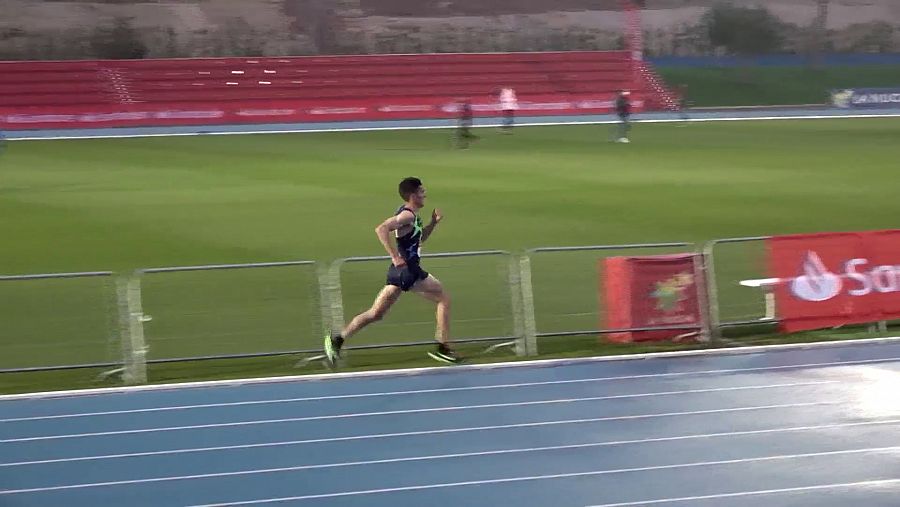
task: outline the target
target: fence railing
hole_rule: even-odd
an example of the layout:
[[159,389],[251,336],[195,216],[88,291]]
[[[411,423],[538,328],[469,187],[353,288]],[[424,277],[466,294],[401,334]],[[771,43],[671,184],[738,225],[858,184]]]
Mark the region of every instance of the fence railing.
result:
[[658,326],[646,328],[617,329],[606,326],[604,311],[604,301],[598,296],[604,275],[597,265],[606,257],[644,255],[691,252],[692,244],[683,242],[640,244],[576,246],[572,247],[544,247],[529,249],[520,257],[520,265],[523,305],[525,313],[523,320],[527,350],[534,355],[538,353],[537,338],[543,338],[608,334],[628,331],[675,330],[696,329],[696,326]]
[[132,292],[131,305],[138,296],[146,324],[143,332],[148,349],[148,362],[161,362],[275,355],[314,350],[321,344],[310,335],[319,335],[321,330],[318,280],[315,261],[291,261],[263,263],[193,266],[146,269],[137,271],[130,281],[141,289]]
[[118,306],[114,272],[59,273],[9,276],[0,276],[0,372],[24,371],[121,366],[123,358],[119,339],[122,308]]
[[722,328],[771,323],[776,323],[776,319],[773,296],[764,280],[768,277],[768,269],[765,263],[765,242],[770,236],[719,239],[708,242],[704,247],[704,254],[707,270],[706,277],[708,286],[710,325],[713,339],[720,338]]
[[[348,316],[367,309],[383,283],[390,258],[385,256],[341,258],[327,264],[304,260],[298,261],[154,268],[118,275],[110,271],[95,272],[0,276],[0,373],[81,368],[106,368],[105,374],[119,373],[128,384],[145,383],[148,364],[283,355],[307,356],[298,365],[320,357],[323,331],[342,328]],[[601,289],[604,281],[600,264],[606,257],[683,253],[694,253],[695,269],[703,272],[706,285],[699,284],[697,297],[703,313],[700,336],[716,342],[726,328],[779,322],[766,275],[764,237],[711,240],[700,252],[687,242],[533,248],[517,255],[501,250],[424,254],[423,267],[443,282],[453,298],[451,320],[453,342],[490,344],[489,350],[510,346],[520,356],[540,354],[539,340],[573,336],[661,330],[697,331],[697,325],[617,328],[607,325]],[[433,343],[434,306],[418,297],[404,296],[383,321],[348,341],[347,350],[413,346]],[[885,330],[885,323],[879,323],[870,330]]]
[[[502,342],[515,347],[519,355],[527,354],[521,340],[520,323],[518,271],[514,269],[513,256],[508,252],[499,250],[423,254],[424,268],[448,287],[453,299],[451,314],[453,342]],[[345,308],[351,308],[354,315],[370,307],[379,286],[383,286],[390,260],[388,256],[342,258],[334,261],[329,267],[326,282],[328,297],[331,329],[338,330],[345,325]],[[433,306],[414,297],[403,297],[391,310],[384,322],[371,328],[347,345],[347,350],[386,347],[423,345],[434,342]]]

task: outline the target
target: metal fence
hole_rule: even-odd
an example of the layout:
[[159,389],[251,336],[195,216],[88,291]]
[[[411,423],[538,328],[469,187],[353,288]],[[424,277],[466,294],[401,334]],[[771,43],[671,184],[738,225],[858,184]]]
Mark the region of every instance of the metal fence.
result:
[[[329,264],[303,261],[154,268],[118,276],[110,271],[10,276],[0,276],[0,373],[77,368],[107,368],[107,373],[121,373],[125,383],[146,383],[147,364],[265,356],[320,354],[323,331],[340,329],[349,317],[368,308],[384,283],[388,256],[340,258]],[[698,285],[700,307],[707,310],[700,335],[716,341],[725,329],[741,326],[777,324],[778,318],[766,273],[765,237],[717,239],[706,244],[702,254],[687,242],[535,248],[516,255],[502,250],[424,254],[423,267],[443,282],[452,296],[451,331],[454,342],[487,344],[489,350],[505,346],[513,347],[518,355],[537,355],[543,341],[572,336],[673,329],[696,333],[696,326],[668,326],[614,329],[607,324],[605,303],[600,295],[604,280],[601,264],[608,257],[684,253],[695,253],[696,269],[704,271],[707,286]],[[435,330],[434,305],[414,296],[403,296],[384,321],[365,330],[347,343],[347,350],[411,346],[432,344]]]
[[140,290],[133,294],[130,304],[135,305],[134,297],[139,297],[143,315],[142,324],[148,362],[164,362],[287,354],[314,350],[320,346],[321,327],[318,283],[315,262],[311,261],[175,267],[138,270],[134,276],[131,284],[140,284]]
[[0,355],[0,372],[63,369],[91,367],[115,367],[122,363],[120,312],[117,302],[115,280],[113,272],[83,272],[10,276],[0,276],[0,332],[3,338],[3,349]]
[[724,328],[764,324],[773,324],[777,322],[774,303],[774,295],[771,293],[766,262],[766,247],[765,242],[770,236],[719,239],[708,242],[703,249],[707,267],[707,281],[709,288],[709,299],[711,326],[714,338],[718,338]]
[[[508,252],[498,250],[423,254],[423,268],[444,283],[452,297],[451,314],[452,334],[454,342],[501,342],[516,347],[519,354],[526,354],[521,339],[518,307],[519,303],[518,272],[514,268],[513,256]],[[388,256],[342,258],[334,261],[329,268],[326,283],[328,293],[330,325],[332,330],[340,330],[352,316],[369,308],[379,290],[383,287],[390,260]],[[403,296],[391,309],[384,321],[355,337],[347,345],[347,350],[385,347],[410,346],[433,343],[435,334],[434,305],[414,296]]]
[[525,340],[529,351],[534,354],[538,353],[538,339],[585,335],[602,335],[624,331],[675,330],[695,330],[697,326],[662,326],[642,328],[614,329],[606,324],[605,301],[600,296],[605,277],[600,265],[605,258],[620,256],[635,256],[692,252],[692,244],[683,242],[669,243],[577,246],[571,247],[545,247],[530,249],[521,257],[520,265],[525,316],[524,320]]

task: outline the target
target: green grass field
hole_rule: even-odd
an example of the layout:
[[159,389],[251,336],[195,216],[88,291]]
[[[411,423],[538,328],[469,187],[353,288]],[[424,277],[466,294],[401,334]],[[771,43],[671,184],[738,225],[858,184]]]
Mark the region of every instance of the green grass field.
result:
[[[5,239],[0,258],[3,274],[108,270],[123,272],[149,267],[310,259],[325,263],[340,257],[383,254],[372,229],[397,207],[396,183],[408,174],[422,177],[429,191],[429,205],[440,207],[447,216],[425,248],[429,252],[498,249],[519,252],[529,247],[683,241],[700,243],[714,238],[770,234],[897,227],[900,205],[897,199],[900,122],[888,119],[636,125],[631,146],[608,143],[608,126],[529,127],[507,136],[481,128],[482,141],[469,151],[452,151],[447,130],[60,141],[15,142],[0,159],[0,231]],[[145,275],[143,309],[154,318],[145,326],[151,359],[315,348],[320,338],[313,268],[289,267],[260,270]],[[108,361],[116,358],[114,280],[0,282],[0,368]],[[443,280],[454,296],[455,335],[462,337],[504,336],[513,333],[505,257],[430,260],[426,267]],[[572,331],[593,328],[601,318],[597,295],[597,253],[543,254],[534,260],[535,300],[539,331]],[[154,365],[149,372],[154,382],[294,373],[292,356],[264,359]],[[760,274],[758,245],[722,253],[723,309],[726,318],[759,317],[763,305],[759,295],[732,282]],[[383,323],[358,335],[355,344],[428,340],[434,332],[430,306],[409,296]],[[347,316],[364,309],[383,282],[384,262],[349,264],[342,277]],[[97,385],[94,370],[0,375],[1,392]],[[671,349],[672,345],[629,347],[600,345],[595,337],[543,339],[540,349],[550,357]],[[350,369],[423,365],[421,348],[354,352]],[[478,360],[510,359],[508,352]],[[794,337],[804,341],[824,334]]]
[[696,107],[813,104],[831,103],[829,90],[843,88],[878,87],[900,87],[900,65],[864,65],[842,66],[835,65],[817,69],[791,66],[727,67],[719,68],[661,67],[656,70],[671,85],[687,84],[689,101]]

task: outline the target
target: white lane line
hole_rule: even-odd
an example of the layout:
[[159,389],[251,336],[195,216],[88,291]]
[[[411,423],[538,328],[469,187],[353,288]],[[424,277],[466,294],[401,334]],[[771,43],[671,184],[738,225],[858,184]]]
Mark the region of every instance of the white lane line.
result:
[[885,362],[900,358],[817,363],[737,369],[725,369],[685,372],[618,376],[565,380],[500,384],[480,386],[380,392],[326,396],[283,398],[279,399],[169,406],[124,410],[89,412],[0,419],[0,423],[46,420],[155,412],[163,412],[223,407],[246,406],[365,398],[472,391],[586,383],[655,378],[668,378],[698,375],[714,375],[734,373],[772,371],[807,368],[865,364]]
[[628,399],[722,392],[755,390],[822,385],[840,383],[836,380],[777,384],[685,390],[621,395],[543,400],[520,402],[442,407],[343,414],[260,420],[225,423],[220,423],[111,431],[26,437],[0,440],[0,443],[26,442],[101,436],[124,435],[186,430],[246,426],[290,422],[315,421],[393,415],[445,412],[482,409],[557,404],[562,404],[623,399]]
[[[378,434],[343,437],[285,441],[198,448],[193,448],[79,457],[5,463],[0,463],[0,467],[10,467],[114,459],[196,453],[300,445],[314,443],[329,443],[353,440],[365,440],[381,438],[416,436],[452,433],[580,424],[626,419],[670,417],[689,415],[698,415],[697,411],[669,413],[567,420],[447,429],[397,433]],[[706,438],[786,432],[794,432],[851,427],[888,425],[900,423],[900,419],[789,427],[759,430],[752,430],[642,439],[614,441],[595,445],[617,445]],[[720,413],[783,408],[817,404],[800,404],[760,407],[752,407],[703,411],[703,413]],[[309,468],[326,468],[337,465],[316,465]]]
[[[900,451],[900,446],[885,447],[784,455],[767,456],[761,457],[673,464],[652,466],[545,475],[541,475],[434,484],[364,490],[263,499],[191,506],[192,507],[207,507],[247,505],[282,502],[367,495],[385,493],[391,493],[477,485],[510,483],[541,480],[605,475],[702,467],[773,461],[779,461],[802,458],[811,458],[831,456]],[[203,476],[191,476],[184,479],[206,478]],[[22,492],[30,492],[33,490],[25,490]]]
[[[878,345],[894,345],[900,343],[900,336],[879,338],[767,345],[690,350],[560,359],[543,359],[463,365],[453,367],[454,372],[486,372],[544,367],[562,367],[633,362],[651,359],[698,358],[715,360],[725,358],[772,352],[797,351],[806,352],[811,350],[845,348],[859,348]],[[202,388],[301,383],[347,379],[379,379],[426,375],[432,373],[447,373],[445,366],[411,368],[284,376],[244,378],[239,379],[128,386],[4,395],[0,395],[0,403],[28,400],[44,400],[127,393],[166,392]],[[829,363],[834,365],[845,364],[884,363],[899,361],[899,357],[885,357],[866,361]],[[798,365],[786,365],[785,368],[796,368]]]
[[862,487],[873,487],[900,484],[900,478],[896,479],[890,479],[828,484],[809,486],[728,493],[698,496],[671,498],[652,500],[604,504],[593,505],[589,507],[626,507],[687,502],[713,499],[755,496],[834,489],[846,489]]
[[[371,494],[376,493],[405,491],[467,485],[500,483],[539,479],[611,474],[644,471],[710,466],[814,457],[900,451],[900,446],[870,448],[758,457],[650,466],[542,476],[519,477],[504,479],[493,479],[452,483],[378,489],[301,496],[286,498],[258,500],[249,502],[230,503],[227,505],[241,505],[253,503],[266,503],[274,501],[317,499]],[[296,466],[265,469],[257,469],[228,472],[159,477],[154,478],[86,483],[0,491],[0,495],[6,495],[128,485],[179,481],[301,471],[310,468],[307,466]],[[551,448],[510,449],[502,452],[509,453],[516,452],[520,453],[567,448],[564,446]],[[445,458],[462,457],[467,455],[444,455]]]
[[[265,135],[387,131],[414,130],[439,130],[456,128],[435,123],[426,125],[410,124],[402,126],[379,126],[323,128],[305,129],[301,128],[271,129],[255,129],[251,126],[240,125],[238,130],[228,130],[185,132],[175,131],[120,134],[105,133],[101,134],[76,134],[41,137],[10,137],[7,141],[35,141],[140,138],[233,135]],[[869,114],[825,114],[807,115],[795,113],[783,115],[757,116],[740,116],[693,118],[684,119],[672,117],[668,118],[636,119],[635,123],[680,123],[689,122],[694,123],[740,121],[822,120],[881,118],[900,117],[900,113],[880,112]],[[619,123],[614,119],[575,119],[568,121],[544,121],[535,119],[516,123],[520,127],[570,126],[610,124]],[[499,123],[474,124],[473,128],[493,128],[503,126]],[[51,132],[73,132],[80,129],[47,129]],[[121,128],[113,127],[99,127],[97,129],[110,132]],[[362,120],[354,123],[371,123],[372,121]],[[130,127],[135,130],[148,127]],[[165,130],[165,127],[150,127]]]

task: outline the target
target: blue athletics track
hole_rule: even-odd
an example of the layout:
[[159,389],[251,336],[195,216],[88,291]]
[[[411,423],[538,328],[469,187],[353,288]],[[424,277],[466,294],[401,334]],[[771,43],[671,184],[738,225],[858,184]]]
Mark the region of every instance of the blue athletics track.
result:
[[338,507],[458,506],[611,507],[615,506],[778,507],[896,507],[900,498],[900,339],[891,338],[814,345],[761,347],[719,352],[664,353],[614,359],[597,358],[264,379],[0,397],[0,504],[4,506],[118,506],[283,505]]

